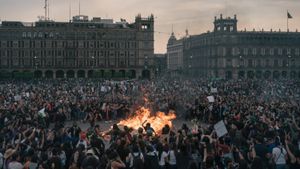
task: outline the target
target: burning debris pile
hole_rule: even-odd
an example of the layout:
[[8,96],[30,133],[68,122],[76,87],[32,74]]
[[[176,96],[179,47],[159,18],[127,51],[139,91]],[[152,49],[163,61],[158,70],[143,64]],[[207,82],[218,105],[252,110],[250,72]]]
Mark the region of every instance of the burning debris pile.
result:
[[142,125],[144,122],[152,124],[151,125],[151,126],[157,133],[160,132],[165,125],[170,125],[168,126],[172,127],[172,119],[173,121],[176,117],[176,115],[172,112],[171,112],[166,115],[165,113],[161,112],[157,112],[155,116],[151,116],[151,114],[150,110],[144,107],[140,107],[142,108],[138,109],[135,115],[119,122],[118,125],[127,126],[134,129],[134,130],[138,130],[139,127],[142,127]]

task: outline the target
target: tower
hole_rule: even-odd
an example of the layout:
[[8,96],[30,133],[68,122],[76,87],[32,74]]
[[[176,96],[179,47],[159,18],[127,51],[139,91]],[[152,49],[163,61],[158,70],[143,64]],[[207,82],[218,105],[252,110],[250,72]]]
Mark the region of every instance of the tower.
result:
[[148,17],[142,18],[140,14],[136,16],[135,21],[135,27],[137,31],[137,44],[140,50],[138,52],[138,66],[143,67],[143,71],[139,74],[143,77],[145,77],[150,78],[153,73],[153,68],[154,48],[154,16],[152,15]]
[[236,15],[234,15],[234,18],[229,17],[225,18],[224,19],[221,13],[220,18],[215,17],[214,24],[214,32],[237,32],[237,20],[238,22]]

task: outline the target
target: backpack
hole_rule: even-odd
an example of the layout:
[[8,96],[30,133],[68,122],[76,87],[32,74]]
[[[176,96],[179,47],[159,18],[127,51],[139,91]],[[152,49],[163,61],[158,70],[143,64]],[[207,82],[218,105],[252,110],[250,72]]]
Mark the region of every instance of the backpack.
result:
[[144,165],[142,159],[140,157],[140,152],[136,157],[133,153],[132,156],[133,154],[133,169],[143,169],[144,167]]
[[158,157],[155,153],[155,156],[146,155],[145,160],[145,169],[147,168],[148,169],[159,169],[159,162]]

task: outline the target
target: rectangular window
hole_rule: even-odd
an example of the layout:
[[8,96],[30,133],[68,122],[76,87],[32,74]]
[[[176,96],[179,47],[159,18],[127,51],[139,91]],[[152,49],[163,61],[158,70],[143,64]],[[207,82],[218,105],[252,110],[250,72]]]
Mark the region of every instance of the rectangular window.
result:
[[261,48],[261,55],[265,55],[265,48]]
[[299,56],[300,52],[299,48],[296,48],[295,51],[295,55]]
[[248,55],[248,48],[244,48],[243,53],[244,55]]
[[257,54],[257,50],[258,49],[254,48],[252,50],[252,55],[256,55]]
[[232,55],[235,56],[236,54],[236,48],[234,46],[232,49]]
[[277,66],[275,67],[279,66],[279,64],[278,60],[274,60],[274,66]]
[[270,55],[273,56],[274,54],[274,49],[272,47],[270,50]]
[[239,62],[240,60],[240,64],[238,65],[243,66],[244,66],[244,59],[240,59]]
[[291,48],[288,48],[287,51],[287,55],[290,55],[291,53]]
[[257,68],[258,67],[259,67],[263,66],[261,64],[261,60],[259,58],[256,63]]
[[252,59],[248,59],[248,67],[253,67],[253,60]]
[[222,56],[226,56],[226,49],[227,48],[223,47]]
[[231,59],[227,59],[226,62],[226,67],[232,67],[232,60]]
[[278,51],[278,55],[282,55],[283,52],[281,48],[279,48]]

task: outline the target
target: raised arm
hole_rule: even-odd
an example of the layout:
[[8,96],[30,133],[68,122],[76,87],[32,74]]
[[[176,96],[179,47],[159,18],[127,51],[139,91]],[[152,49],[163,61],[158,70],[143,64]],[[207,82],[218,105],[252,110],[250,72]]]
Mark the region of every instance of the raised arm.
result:
[[256,153],[253,142],[250,146],[249,156],[253,159],[256,157]]
[[205,144],[204,146],[204,151],[203,162],[205,163],[208,155],[207,154],[207,148]]
[[45,139],[45,134],[43,130],[42,135],[42,139],[41,143],[39,147],[42,149],[44,147]]
[[299,131],[300,131],[300,129],[296,122],[295,117],[293,114],[292,118],[293,124],[295,128]]
[[30,140],[34,138],[36,129],[34,128],[31,134],[28,138]]
[[244,160],[244,156],[243,155],[237,147],[236,150],[238,152],[239,158],[240,160]]
[[296,158],[292,152],[291,151],[289,147],[289,141],[287,137],[287,136],[286,134],[285,141],[285,147],[287,151],[288,156],[291,160],[291,163],[295,163],[296,162]]

